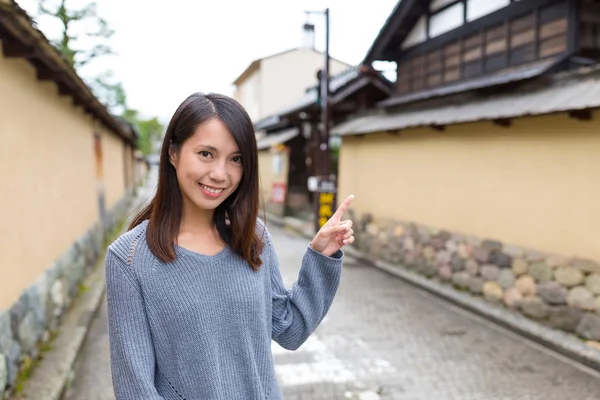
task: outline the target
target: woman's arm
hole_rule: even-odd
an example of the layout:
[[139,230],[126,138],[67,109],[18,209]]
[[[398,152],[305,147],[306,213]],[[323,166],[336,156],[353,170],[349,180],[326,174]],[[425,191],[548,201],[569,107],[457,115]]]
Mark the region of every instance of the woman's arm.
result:
[[109,247],[106,258],[107,303],[108,307],[109,333],[112,377],[116,400],[163,400],[154,386],[155,364],[154,349],[146,313],[139,286],[134,276],[129,270],[126,261],[119,257],[113,249]]
[[318,252],[309,247],[303,257],[298,279],[289,291],[284,285],[279,268],[279,262],[270,238],[267,232],[267,240],[268,268],[270,273],[272,293],[272,338],[283,347],[289,350],[295,350],[299,348],[316,328],[328,312],[338,288],[341,277],[342,259],[343,252],[339,251],[329,257]]

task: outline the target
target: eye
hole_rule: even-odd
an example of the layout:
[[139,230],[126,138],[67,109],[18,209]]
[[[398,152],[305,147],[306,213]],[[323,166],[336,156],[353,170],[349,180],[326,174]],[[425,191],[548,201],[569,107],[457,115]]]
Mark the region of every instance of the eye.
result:
[[202,150],[197,153],[203,157],[207,158],[211,156],[212,154],[208,151]]
[[236,163],[242,163],[242,157],[240,156],[234,156],[232,159],[233,162]]

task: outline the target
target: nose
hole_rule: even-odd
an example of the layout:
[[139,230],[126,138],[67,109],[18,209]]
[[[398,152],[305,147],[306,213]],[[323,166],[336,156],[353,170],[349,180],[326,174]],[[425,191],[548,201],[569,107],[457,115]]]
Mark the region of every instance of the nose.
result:
[[227,176],[226,166],[222,163],[218,162],[213,164],[213,167],[209,173],[209,178],[214,181],[217,182],[223,182],[226,180]]

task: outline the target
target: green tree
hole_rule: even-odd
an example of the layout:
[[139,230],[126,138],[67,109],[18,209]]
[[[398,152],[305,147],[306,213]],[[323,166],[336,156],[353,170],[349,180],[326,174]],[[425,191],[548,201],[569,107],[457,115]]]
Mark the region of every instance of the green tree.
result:
[[123,115],[127,109],[126,95],[125,90],[121,82],[115,81],[113,72],[109,70],[106,70],[98,76],[89,81],[88,85],[101,102],[113,113],[117,115]]
[[[109,26],[106,20],[99,16],[96,3],[93,2],[78,10],[68,8],[66,0],[59,0],[52,9],[48,4],[48,0],[40,0],[39,7],[39,16],[47,16],[59,20],[62,27],[61,36],[52,42],[73,68],[77,69],[86,65],[98,57],[115,54],[108,43],[114,32]],[[164,125],[156,118],[142,118],[137,110],[129,109],[125,90],[122,83],[115,80],[113,72],[109,70],[105,71],[86,82],[99,100],[114,114],[120,116],[135,126],[139,132],[138,147],[145,155],[153,151],[152,143],[162,135]],[[74,33],[78,24],[94,27],[93,31],[84,31],[82,35],[96,39],[96,43],[89,49],[77,48],[76,43],[81,37]]]
[[137,128],[139,135],[137,146],[143,154],[149,154],[153,152],[152,143],[159,139],[162,136],[164,128],[163,124],[155,117],[147,119],[141,118],[137,110],[126,109],[122,116],[125,120],[131,123]]
[[[66,0],[59,0],[58,4],[51,8],[48,4],[48,0],[40,0],[39,7],[39,15],[52,17],[59,20],[62,26],[62,30],[61,37],[57,40],[53,41],[54,46],[61,52],[66,60],[75,68],[83,66],[100,56],[114,54],[113,50],[107,43],[114,33],[114,30],[109,27],[107,21],[98,15],[97,8],[97,4],[93,2],[80,9],[69,9],[66,4]],[[75,36],[73,30],[80,24],[87,26],[94,26],[96,29],[89,31],[84,31],[83,35],[93,39],[98,42],[88,49],[81,49],[76,47],[76,41],[82,36]]]

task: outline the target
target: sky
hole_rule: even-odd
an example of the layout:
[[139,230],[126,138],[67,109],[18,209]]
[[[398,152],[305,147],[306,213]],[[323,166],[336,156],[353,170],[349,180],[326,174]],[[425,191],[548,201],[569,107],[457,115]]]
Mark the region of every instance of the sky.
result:
[[[325,39],[324,17],[318,13],[307,17],[305,10],[323,11],[328,6],[330,10],[330,55],[354,66],[362,60],[398,0],[349,1],[345,0],[219,0],[97,0],[98,12],[115,32],[109,43],[117,54],[100,58],[78,71],[82,77],[90,77],[110,69],[116,78],[124,84],[129,107],[140,111],[146,117],[157,117],[166,122],[180,103],[190,94],[196,92],[214,92],[233,95],[232,83],[253,60],[301,45],[302,24],[309,21],[315,25],[315,48],[323,52]],[[16,0],[36,21],[40,29],[50,40],[60,35],[60,25],[51,19],[36,18],[39,0]],[[88,0],[67,0],[67,7],[78,8],[88,3]],[[90,41],[80,41],[79,47],[90,46]],[[56,4],[57,0],[45,0],[48,5]],[[85,30],[91,27],[81,26],[77,30]]]

